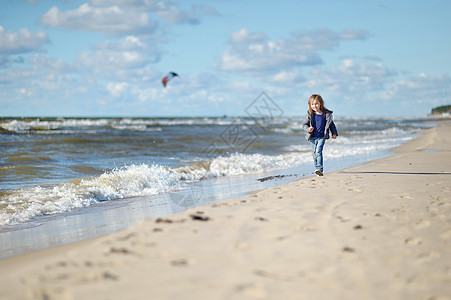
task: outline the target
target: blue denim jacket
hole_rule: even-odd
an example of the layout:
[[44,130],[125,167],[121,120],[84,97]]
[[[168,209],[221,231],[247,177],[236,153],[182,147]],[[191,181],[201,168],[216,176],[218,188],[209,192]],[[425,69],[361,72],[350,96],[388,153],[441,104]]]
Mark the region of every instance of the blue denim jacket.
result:
[[[329,131],[331,131],[332,135],[337,135],[338,137],[338,132],[335,125],[333,121],[333,117],[332,115],[333,111],[327,110],[325,112],[326,120],[324,136],[325,140],[330,138]],[[303,123],[303,128],[305,132],[306,130],[306,134],[305,138],[309,141],[311,139],[312,133],[308,133],[309,127],[312,127],[312,119],[313,119],[309,112],[307,112],[307,115]]]

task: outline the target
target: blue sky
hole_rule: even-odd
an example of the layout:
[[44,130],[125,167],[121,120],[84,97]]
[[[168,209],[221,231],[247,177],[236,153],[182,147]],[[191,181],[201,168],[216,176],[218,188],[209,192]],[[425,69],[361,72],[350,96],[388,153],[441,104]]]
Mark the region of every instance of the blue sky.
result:
[[[66,0],[3,0],[0,15],[0,116],[203,116],[244,115],[246,107],[264,91],[289,116],[304,115],[307,108],[306,102],[311,94],[319,92],[337,116],[419,116],[428,114],[433,107],[451,103],[451,2],[446,0],[404,1],[319,0],[315,1],[291,0],[268,1],[208,0],[161,1],[145,0]],[[160,80],[169,70],[180,74],[164,88]]]

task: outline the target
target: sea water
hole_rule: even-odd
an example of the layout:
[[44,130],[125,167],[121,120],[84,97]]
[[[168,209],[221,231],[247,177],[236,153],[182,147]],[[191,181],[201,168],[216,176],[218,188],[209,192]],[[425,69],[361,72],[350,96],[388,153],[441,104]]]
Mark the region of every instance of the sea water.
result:
[[[237,117],[205,118],[0,118],[0,239],[3,245],[13,235],[28,234],[25,229],[44,226],[42,230],[49,236],[50,227],[66,237],[67,220],[77,217],[75,222],[80,223],[81,215],[85,224],[81,239],[107,233],[148,218],[175,213],[197,205],[233,197],[251,191],[312,175],[314,171],[309,143],[305,140],[301,117],[284,117],[261,120]],[[430,118],[338,118],[334,119],[339,132],[338,139],[327,141],[324,152],[326,173],[389,155],[389,150],[413,138],[421,129],[430,126]],[[19,251],[16,245],[6,245],[10,252]],[[50,221],[54,225],[45,227]]]

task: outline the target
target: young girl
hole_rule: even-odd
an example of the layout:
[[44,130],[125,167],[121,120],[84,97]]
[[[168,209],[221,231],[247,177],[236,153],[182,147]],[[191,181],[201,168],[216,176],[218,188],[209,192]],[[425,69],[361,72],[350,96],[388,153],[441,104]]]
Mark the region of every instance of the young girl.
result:
[[323,155],[322,153],[326,138],[329,139],[329,129],[332,134],[332,139],[336,139],[338,133],[335,125],[333,121],[332,112],[324,107],[324,102],[321,96],[317,94],[313,94],[309,99],[308,103],[309,109],[307,116],[303,124],[303,128],[307,133],[306,138],[311,144],[314,163],[316,169],[314,173],[318,176],[323,176]]

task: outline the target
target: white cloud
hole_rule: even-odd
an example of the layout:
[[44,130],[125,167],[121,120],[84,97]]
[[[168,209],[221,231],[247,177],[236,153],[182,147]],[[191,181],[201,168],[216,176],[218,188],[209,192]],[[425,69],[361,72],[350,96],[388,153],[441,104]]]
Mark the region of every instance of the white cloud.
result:
[[140,35],[153,35],[159,25],[158,22],[151,19],[150,15],[154,14],[170,24],[189,24],[196,25],[200,23],[202,15],[208,15],[217,14],[213,8],[205,6],[193,6],[189,11],[180,9],[176,3],[169,1],[168,2],[149,0],[135,0],[131,1],[109,0],[92,0],[88,3],[85,3],[76,9],[72,10],[62,11],[55,6],[48,10],[41,18],[41,24],[45,26],[81,31],[95,32],[99,32],[109,36]]
[[158,15],[162,19],[172,24],[182,24],[186,23],[196,25],[200,23],[202,15],[220,15],[212,6],[198,5],[192,5],[189,11],[180,9],[177,3],[172,1],[139,0],[126,1],[120,0],[91,0],[91,5],[101,7],[116,6],[131,10],[136,10],[152,12]]
[[153,100],[160,101],[161,97],[161,89],[159,86],[160,89],[152,88],[148,88],[150,87],[144,88],[135,87],[131,90],[131,94],[140,102],[146,103],[149,102]]
[[236,32],[231,32],[229,40],[230,48],[224,51],[217,66],[222,70],[239,73],[244,75],[261,76],[269,75],[274,76],[282,71],[287,71],[304,66],[311,66],[321,64],[322,60],[319,51],[324,50],[330,50],[338,46],[340,42],[345,40],[366,39],[368,35],[362,31],[350,31],[336,32],[326,29],[310,31],[294,32],[289,38],[272,41],[263,33],[253,33],[246,29],[242,29]]
[[274,75],[270,78],[271,81],[277,83],[292,83],[301,82],[305,80],[305,78],[301,75],[299,71],[286,71],[282,70]]
[[157,26],[156,22],[150,19],[149,15],[145,12],[134,10],[123,9],[119,6],[99,7],[91,6],[88,2],[76,9],[62,12],[55,6],[42,16],[41,23],[45,26],[75,30],[93,32],[99,32],[111,36],[119,36],[131,34],[152,34],[155,30]]
[[428,103],[431,105],[437,105],[444,104],[451,101],[451,96],[449,93],[451,90],[451,79],[448,74],[436,75],[429,75],[422,73],[421,74],[408,76],[407,78],[391,82],[388,86],[381,94],[381,100],[408,99],[413,104]]
[[26,29],[22,29],[17,32],[7,32],[0,25],[0,55],[11,55],[42,51],[45,44],[50,43],[50,39],[45,33],[41,32],[33,33]]
[[[140,38],[133,36],[128,36],[118,41],[108,41],[97,45],[92,50],[79,52],[78,60],[81,67],[91,73],[104,79],[112,79],[122,81],[133,81],[140,73],[139,71],[146,67],[151,61],[148,56],[151,55],[153,50],[149,50],[147,46]],[[154,53],[153,61],[159,59],[159,52]]]
[[35,54],[31,61],[31,69],[37,72],[41,71],[62,74],[68,74],[77,72],[77,68],[71,64],[67,63],[60,59],[57,59],[44,55]]
[[[28,64],[21,65],[20,67],[10,68],[3,69],[0,73],[0,82],[7,83],[11,89],[18,89],[19,87],[45,85],[38,82],[55,82],[57,81],[61,82],[65,79],[69,78],[76,70],[76,69],[65,63],[61,60],[56,60],[40,54],[35,54],[30,59]],[[54,87],[53,83],[48,83],[50,84]]]
[[297,31],[292,34],[290,38],[284,40],[284,47],[292,47],[299,51],[310,51],[331,50],[339,46],[340,42],[348,40],[364,40],[368,38],[369,34],[364,31],[348,30],[340,32],[335,32],[328,29],[315,29],[317,30],[305,31]]
[[222,102],[224,101],[224,97],[212,95],[208,96],[207,95],[207,100],[211,102]]
[[319,58],[315,53],[309,52],[302,52],[296,51],[291,47],[286,47],[285,41],[281,39],[274,42],[268,40],[268,38],[263,33],[252,33],[246,29],[241,29],[240,31],[232,33],[229,41],[232,48],[223,52],[218,68],[227,71],[240,73],[246,75],[263,75],[278,72],[282,69],[286,69],[293,68],[294,66],[315,64],[320,62]]
[[432,107],[449,103],[451,99],[449,92],[451,88],[451,80],[448,74],[437,75],[425,74],[411,75],[406,77],[398,71],[387,68],[380,62],[370,62],[366,61],[362,62],[356,59],[344,59],[339,66],[328,68],[313,68],[304,81],[296,85],[297,88],[308,93],[320,93],[326,95],[327,102],[331,101],[340,114],[350,114],[350,111],[358,110],[361,115],[415,115],[422,111],[426,115]]
[[245,45],[251,43],[265,43],[267,39],[267,36],[263,33],[253,33],[248,30],[244,28],[243,28],[236,32],[232,32],[230,35],[229,41],[232,45],[236,45],[238,47],[241,45]]
[[186,23],[196,25],[200,23],[200,18],[197,12],[191,11],[189,12],[180,10],[174,3],[170,2],[167,5],[163,2],[159,2],[156,11],[157,15],[168,22],[172,24],[181,24]]
[[144,50],[146,49],[146,45],[141,38],[134,36],[126,36],[126,37],[117,41],[107,41],[99,44],[95,46],[96,49],[105,50],[107,49],[119,51],[131,51]]
[[126,91],[129,86],[129,84],[125,82],[121,82],[117,83],[109,83],[107,86],[107,88],[110,93],[113,97],[119,97],[123,95]]
[[128,9],[134,9],[138,10],[149,9],[155,9],[157,5],[157,2],[153,0],[130,0],[126,1],[122,0],[91,0],[90,2],[93,6],[100,7],[118,6],[125,7]]
[[365,93],[370,92],[379,91],[385,89],[387,84],[395,80],[398,73],[385,67],[380,63],[370,64],[372,63],[362,63],[352,59],[343,59],[341,63],[338,67],[334,67],[327,69],[316,68],[312,69],[306,81],[299,84],[300,86],[305,87],[311,90],[328,90],[343,93],[344,95],[352,93],[355,96],[362,97]]
[[80,82],[84,80],[76,73],[77,69],[70,65],[42,54],[35,54],[25,63],[12,68],[6,68],[0,71],[0,104],[7,103],[14,98],[14,104],[11,109],[17,114],[29,113],[34,114],[50,114],[50,111],[57,109],[72,102],[76,106],[79,99],[85,99],[78,91],[81,85],[92,91],[92,87],[86,82]]

